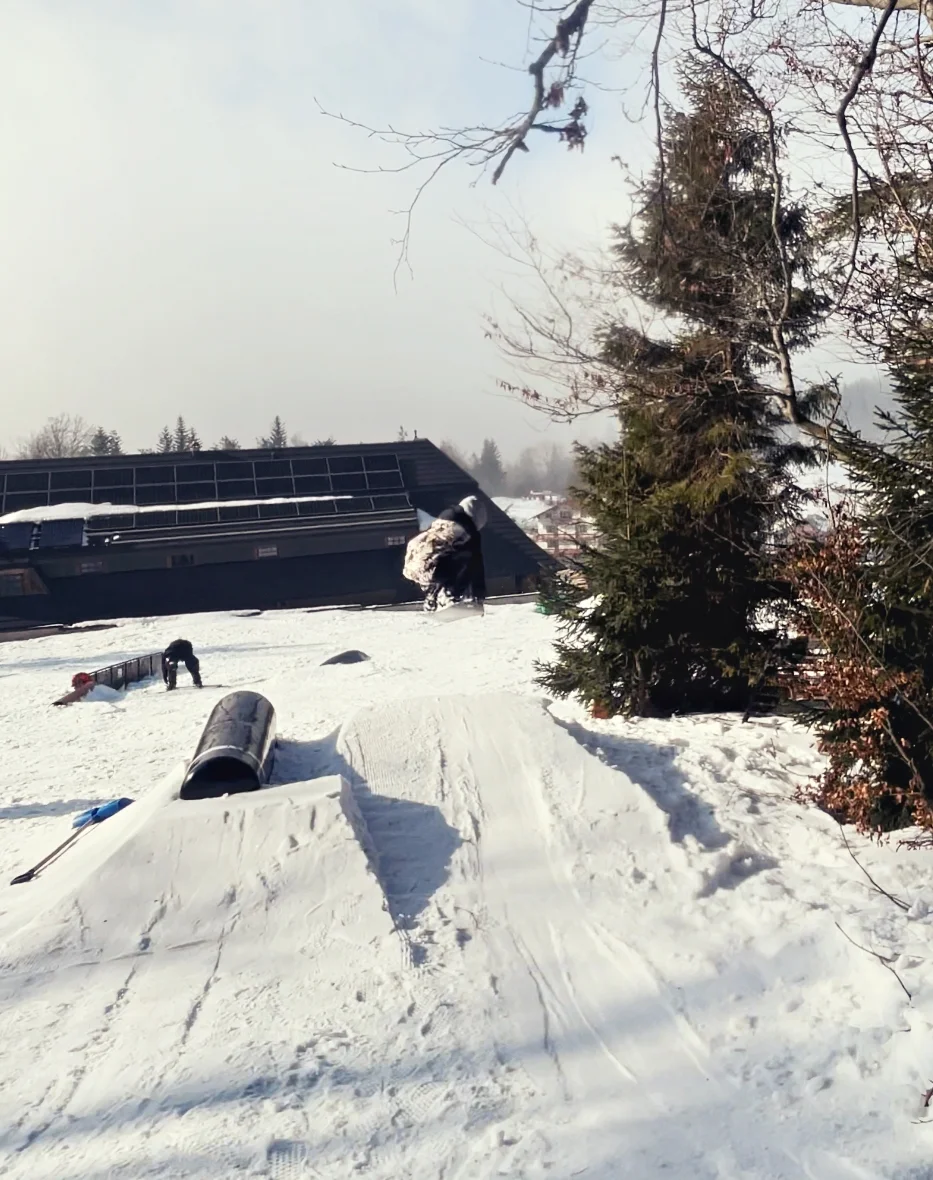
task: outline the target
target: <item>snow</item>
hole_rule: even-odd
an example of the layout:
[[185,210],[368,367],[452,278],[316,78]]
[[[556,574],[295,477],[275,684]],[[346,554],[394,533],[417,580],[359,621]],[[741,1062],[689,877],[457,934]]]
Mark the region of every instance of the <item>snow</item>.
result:
[[538,498],[520,498],[494,497],[493,502],[513,520],[520,525],[530,524],[545,512],[554,507],[557,501],[544,501]]
[[[809,737],[783,720],[727,717],[594,721],[573,703],[547,703],[533,683],[535,660],[548,656],[555,623],[529,606],[490,604],[486,616],[443,627],[421,613],[335,610],[122,621],[115,629],[4,643],[0,687],[6,756],[0,766],[0,862],[9,880],[68,837],[74,813],[122,794],[136,802],[82,836],[35,882],[0,890],[0,1174],[17,1180],[185,1177],[557,1178],[711,1180],[919,1180],[930,1176],[930,1134],[922,1094],[933,1082],[933,854],[868,843],[793,800],[794,788],[821,767]],[[262,691],[277,707],[279,744],[272,786],[259,793],[191,803],[175,795],[212,704],[239,687]],[[157,681],[60,709],[50,707],[75,672],[159,648],[179,634],[196,644],[207,687],[166,693]],[[368,652],[366,663],[321,666],[325,658],[352,647]]]
[[0,524],[8,524],[16,522],[30,522],[37,523],[54,520],[90,519],[99,516],[125,515],[139,513],[152,513],[267,505],[351,499],[351,495],[327,495],[323,496],[305,496],[196,502],[138,506],[124,503],[96,503],[74,502],[19,510],[0,516]]

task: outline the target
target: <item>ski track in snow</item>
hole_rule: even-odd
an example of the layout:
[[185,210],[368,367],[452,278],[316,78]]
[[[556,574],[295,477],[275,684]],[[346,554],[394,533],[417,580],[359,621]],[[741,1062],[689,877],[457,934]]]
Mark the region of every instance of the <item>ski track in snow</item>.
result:
[[[0,1174],[16,1180],[118,1180],[154,1177],[347,1177],[471,1180],[476,1177],[718,1180],[929,1180],[930,1129],[920,1095],[933,1082],[932,853],[906,853],[848,836],[853,852],[877,880],[910,907],[906,913],[871,887],[828,818],[792,803],[793,788],[820,767],[809,739],[784,721],[717,717],[595,722],[570,703],[547,705],[533,685],[533,660],[547,656],[554,625],[527,606],[491,607],[485,618],[442,627],[418,614],[340,611],[128,621],[111,630],[0,645],[0,706],[7,757],[0,769],[0,862],[9,879],[62,840],[73,813],[122,793],[138,802],[89,832],[35,883],[0,892]],[[259,687],[277,706],[280,741],[273,788],[258,795],[197,802],[172,801],[181,759],[190,754],[213,702],[236,687]],[[50,709],[74,672],[160,647],[180,633],[193,639],[213,689],[167,695],[151,682],[111,700]],[[321,667],[321,660],[349,646],[367,651],[368,663]]]

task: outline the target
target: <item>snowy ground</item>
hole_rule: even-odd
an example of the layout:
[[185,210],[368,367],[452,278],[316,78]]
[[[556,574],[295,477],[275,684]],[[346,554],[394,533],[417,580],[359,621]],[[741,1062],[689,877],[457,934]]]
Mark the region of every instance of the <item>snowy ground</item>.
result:
[[[446,626],[412,613],[328,611],[130,621],[114,629],[0,645],[0,870],[0,1174],[16,1180],[250,1176],[478,1180],[490,1177],[625,1180],[919,1180],[933,1176],[933,1134],[921,1095],[933,1082],[933,856],[849,840],[859,862],[899,904],[874,888],[828,818],[792,803],[793,787],[820,766],[808,738],[782,721],[717,718],[597,723],[568,703],[548,705],[533,684],[533,660],[547,654],[553,625],[528,606],[498,606],[484,618]],[[213,702],[236,687],[257,688],[277,707],[280,739],[274,786],[257,795],[191,803],[172,798]],[[160,683],[54,710],[73,673],[159,648],[180,634],[196,643],[208,688],[165,694]],[[119,794],[138,801],[85,836],[42,879],[13,889],[4,884],[67,835],[72,814]],[[320,667],[322,660],[348,647],[368,652],[369,663]]]

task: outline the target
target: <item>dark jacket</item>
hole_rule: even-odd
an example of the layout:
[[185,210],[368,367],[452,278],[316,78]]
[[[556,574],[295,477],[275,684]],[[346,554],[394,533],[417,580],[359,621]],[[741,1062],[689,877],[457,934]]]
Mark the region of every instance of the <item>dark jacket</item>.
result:
[[168,662],[175,663],[186,662],[192,658],[194,654],[191,642],[184,639],[177,639],[170,644],[163,652],[163,659]]
[[459,504],[442,511],[437,519],[452,521],[463,530],[464,536],[439,556],[434,570],[433,583],[436,588],[435,594],[442,590],[456,600],[468,594],[478,603],[484,602],[486,595],[485,571],[480,530],[472,517]]

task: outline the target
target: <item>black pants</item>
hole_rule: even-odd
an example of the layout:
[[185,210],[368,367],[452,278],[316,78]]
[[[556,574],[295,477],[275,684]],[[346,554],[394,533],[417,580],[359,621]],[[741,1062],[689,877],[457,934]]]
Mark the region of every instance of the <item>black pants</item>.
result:
[[425,593],[425,608],[430,611],[437,610],[437,598],[441,592],[446,592],[452,602],[458,602],[467,594],[477,597],[473,583],[474,567],[477,559],[468,549],[458,548],[442,555],[437,561],[432,582]]
[[[176,688],[177,677],[178,659],[163,658],[163,674],[168,690]],[[202,687],[199,660],[192,654],[183,658],[184,665],[191,676],[195,686]]]

